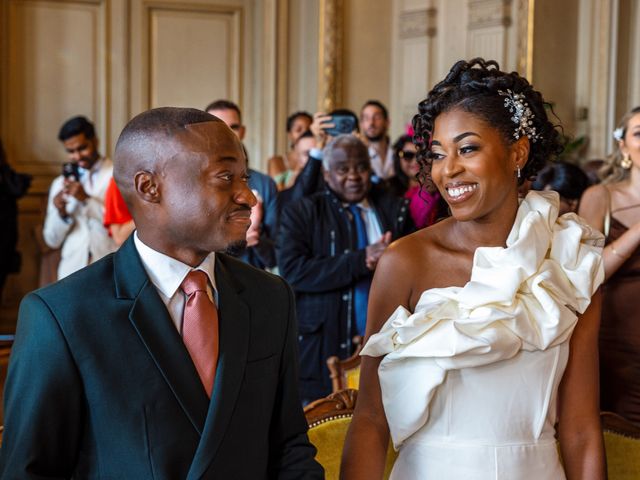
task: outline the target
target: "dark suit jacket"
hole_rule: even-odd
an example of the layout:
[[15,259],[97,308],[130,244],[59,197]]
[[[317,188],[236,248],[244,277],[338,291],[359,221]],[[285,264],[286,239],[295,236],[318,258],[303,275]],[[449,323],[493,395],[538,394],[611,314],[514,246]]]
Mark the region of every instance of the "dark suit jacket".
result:
[[7,378],[5,401],[6,422],[0,461],[0,479],[72,478],[91,479],[311,479],[323,478],[322,468],[313,460],[315,450],[308,441],[306,424],[300,405],[297,388],[296,332],[293,295],[289,287],[278,277],[260,271],[222,254],[217,255],[215,271],[219,302],[220,353],[214,390],[210,402],[186,349],[160,297],[145,272],[131,237],[119,251],[55,284],[29,294],[21,304],[18,326]]

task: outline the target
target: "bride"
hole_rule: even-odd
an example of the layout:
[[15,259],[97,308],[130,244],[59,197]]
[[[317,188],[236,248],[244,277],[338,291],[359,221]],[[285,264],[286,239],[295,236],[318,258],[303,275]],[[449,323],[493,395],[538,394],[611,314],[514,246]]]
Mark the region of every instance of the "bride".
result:
[[398,452],[391,479],[458,479],[462,480],[507,479],[605,479],[603,440],[599,423],[597,342],[600,310],[599,286],[603,279],[602,237],[573,214],[558,217],[558,196],[553,192],[532,192],[518,202],[518,184],[536,174],[546,161],[561,150],[558,133],[547,118],[543,97],[519,74],[502,72],[494,61],[459,61],[421,104],[413,122],[423,178],[433,182],[449,205],[452,217],[393,243],[379,262],[370,295],[366,345],[362,352],[361,379],[358,401],[345,446],[341,475],[345,479],[382,479],[389,436]]

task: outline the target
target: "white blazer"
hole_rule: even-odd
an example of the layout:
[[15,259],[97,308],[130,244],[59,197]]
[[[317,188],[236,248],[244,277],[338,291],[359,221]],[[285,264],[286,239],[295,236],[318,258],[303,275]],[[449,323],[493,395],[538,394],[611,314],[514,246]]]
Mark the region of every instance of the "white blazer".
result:
[[53,203],[54,197],[63,189],[64,179],[62,175],[54,179],[50,189],[43,233],[46,244],[52,248],[61,248],[61,258],[58,268],[58,279],[61,279],[112,252],[116,250],[117,246],[103,225],[104,207],[104,199],[108,184],[112,176],[113,165],[111,160],[102,157],[80,181],[89,198],[84,202],[79,202],[73,207],[73,201],[68,204],[68,216],[66,220],[62,218]]

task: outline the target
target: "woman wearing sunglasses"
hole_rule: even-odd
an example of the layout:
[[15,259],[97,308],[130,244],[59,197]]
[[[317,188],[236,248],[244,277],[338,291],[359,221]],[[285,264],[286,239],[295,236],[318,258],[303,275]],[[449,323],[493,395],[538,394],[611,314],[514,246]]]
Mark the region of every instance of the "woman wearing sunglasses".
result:
[[402,135],[396,141],[393,146],[394,171],[397,173],[388,181],[391,192],[398,196],[410,199],[409,209],[413,220],[418,229],[423,228],[432,224],[446,213],[441,196],[435,188],[425,185],[421,186],[417,176],[420,170],[416,155],[417,151],[410,135]]

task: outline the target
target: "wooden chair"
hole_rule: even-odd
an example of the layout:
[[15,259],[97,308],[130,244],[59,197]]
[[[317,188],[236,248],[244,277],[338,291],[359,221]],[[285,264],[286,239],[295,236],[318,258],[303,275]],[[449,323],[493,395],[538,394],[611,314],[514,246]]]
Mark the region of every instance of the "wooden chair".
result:
[[61,257],[61,249],[52,249],[45,243],[43,235],[43,225],[38,225],[34,227],[32,232],[40,254],[40,263],[38,284],[39,288],[48,285],[56,281],[58,276],[57,270]]
[[4,386],[6,378],[11,347],[13,342],[13,335],[0,335],[0,425],[4,424],[3,423],[3,400],[2,398],[4,390]]
[[[329,395],[325,398],[317,400],[311,403],[304,409],[306,418],[309,425],[309,438],[311,442],[317,449],[316,460],[325,468],[325,478],[329,480],[338,479],[344,442],[355,407],[358,392],[354,389],[346,389]],[[387,460],[384,478],[387,479],[389,475],[397,454],[390,445],[387,454]]]
[[630,423],[622,417],[612,412],[601,412],[601,421],[604,437],[608,475],[608,480],[635,480],[640,479],[640,427]]
[[2,398],[4,390],[4,385],[6,377],[10,353],[13,340],[13,335],[1,335],[0,338],[0,445],[2,444],[3,422],[3,400]]
[[345,359],[341,360],[336,356],[332,356],[327,359],[327,366],[329,370],[332,384],[332,392],[336,392],[347,389],[358,389],[359,385],[360,371],[360,352],[362,349],[362,337],[356,336],[353,340],[354,345],[356,345],[356,349],[353,355]]

